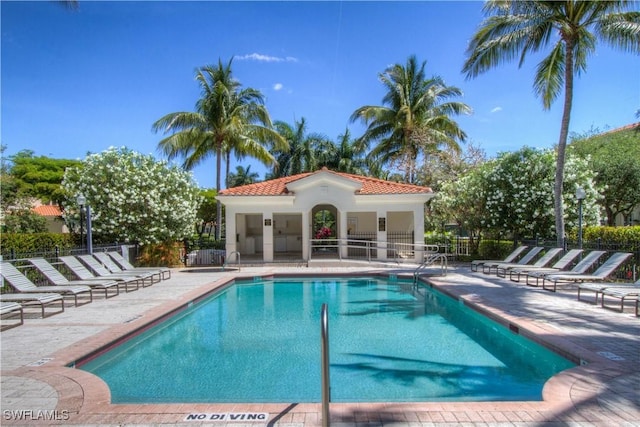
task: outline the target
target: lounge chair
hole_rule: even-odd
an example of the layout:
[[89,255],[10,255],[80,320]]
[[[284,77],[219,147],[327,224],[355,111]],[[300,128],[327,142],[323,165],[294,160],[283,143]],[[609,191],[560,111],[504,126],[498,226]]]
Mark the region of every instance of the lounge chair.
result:
[[99,280],[110,281],[114,280],[125,285],[125,291],[130,293],[129,285],[135,286],[135,290],[139,289],[140,279],[136,277],[126,277],[122,276],[114,277],[97,277],[81,263],[78,259],[73,256],[62,256],[58,258],[77,278],[84,280]]
[[578,255],[583,252],[582,249],[574,249],[569,251],[550,267],[536,267],[535,265],[529,266],[525,266],[509,269],[509,279],[515,282],[519,282],[521,275],[534,271],[541,272],[545,271],[550,273],[555,272],[560,272],[561,270],[565,270]]
[[136,278],[144,286],[148,281],[148,285],[152,285],[154,283],[152,275],[136,274],[132,273],[116,272],[115,273],[110,271],[105,267],[92,255],[80,255],[76,257],[89,268],[94,273],[99,277],[115,279],[120,277],[129,279]]
[[[563,251],[563,248],[552,248],[545,252],[543,256],[538,259],[535,263],[531,264],[531,267],[537,268],[541,268],[547,266],[559,253]],[[524,266],[522,265],[528,263],[500,263],[495,266],[496,272],[497,277],[506,277],[507,272],[514,268],[518,268]]]
[[[576,273],[580,274],[584,273],[595,264],[598,259],[606,253],[606,251],[591,251],[579,262],[569,271],[572,273]],[[544,278],[547,275],[553,274],[557,274],[562,273],[554,270],[550,271],[544,269],[540,269],[528,272],[526,276],[526,285],[531,286],[539,286],[539,280]],[[531,279],[536,278],[535,284],[529,282],[530,277]]]
[[483,272],[485,274],[490,274],[492,270],[496,269],[498,265],[515,264],[521,265],[525,265],[532,261],[544,248],[542,247],[534,247],[528,252],[519,260],[517,262],[511,263],[501,261],[484,263],[482,266]]
[[[595,271],[591,274],[583,274],[570,272],[553,274],[544,276],[542,285],[543,289],[555,292],[557,287],[558,282],[569,282],[604,281],[623,263],[632,255],[631,253],[617,252],[610,257]],[[549,288],[544,283],[551,283],[553,287]]]
[[61,305],[61,309],[59,312],[64,312],[64,299],[62,295],[55,293],[8,293],[0,295],[0,302],[4,303],[9,302],[14,302],[19,303],[24,307],[22,308],[32,305],[39,305],[42,313],[42,318],[46,317],[45,312],[46,307],[50,305],[59,302]]
[[159,271],[163,280],[170,279],[171,277],[171,269],[167,267],[136,267],[129,263],[120,253],[113,251],[107,253],[123,270],[128,272],[145,271]]
[[124,274],[140,276],[145,279],[149,279],[152,283],[156,283],[162,281],[162,274],[158,271],[125,271],[117,265],[113,259],[105,252],[98,252],[93,254],[96,259],[112,274]]
[[[90,280],[69,280],[59,271],[56,268],[43,258],[34,258],[28,260],[48,281],[55,285],[83,285],[88,286],[95,290],[103,290],[105,294],[105,298],[107,298],[119,295],[119,282],[111,280],[110,281]],[[108,291],[111,290],[111,295]]]
[[91,302],[93,297],[92,289],[88,286],[60,286],[56,285],[52,286],[38,286],[31,281],[9,262],[2,262],[0,272],[0,274],[10,286],[20,293],[45,293],[50,292],[59,294],[65,296],[71,296],[74,298],[75,306],[78,306],[78,295],[88,294],[89,299],[87,303]]
[[[624,309],[624,304],[626,299],[636,300],[636,316],[638,316],[638,298],[640,298],[640,286],[634,285],[635,286],[613,287],[606,288],[601,291],[601,307],[605,308],[605,296],[610,297],[616,298],[620,300],[620,311],[622,312]],[[640,284],[640,280],[635,283]]]
[[[2,316],[4,320],[2,323],[2,330],[8,329],[14,327],[24,324],[24,314],[22,305],[16,302],[0,302],[0,316]],[[18,313],[19,317],[19,323],[13,323],[7,324],[6,320],[14,318]]]
[[485,263],[498,262],[514,262],[521,253],[526,250],[527,246],[520,246],[512,252],[503,260],[475,260],[471,262],[471,271],[478,271],[478,268]]
[[594,303],[597,304],[599,295],[604,290],[608,288],[628,288],[632,289],[635,287],[640,289],[640,279],[634,283],[612,282],[603,283],[587,282],[583,282],[578,284],[578,290],[577,299],[580,301],[585,301],[580,298],[582,291],[591,291],[595,293]]

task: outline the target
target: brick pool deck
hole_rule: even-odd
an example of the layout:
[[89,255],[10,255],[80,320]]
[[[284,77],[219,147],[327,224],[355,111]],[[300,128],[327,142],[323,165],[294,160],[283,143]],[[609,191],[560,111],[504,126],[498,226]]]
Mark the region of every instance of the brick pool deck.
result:
[[[196,426],[321,426],[321,404],[111,404],[109,391],[104,382],[87,372],[65,367],[81,357],[222,285],[231,277],[246,277],[274,273],[342,273],[346,275],[382,271],[372,267],[245,267],[239,272],[173,270],[172,278],[149,287],[108,299],[95,298],[92,303],[78,307],[69,307],[63,312],[43,319],[27,316],[23,325],[3,331],[0,335],[1,353],[1,425],[80,425],[84,426],[163,425]],[[333,426],[553,426],[640,426],[640,320],[629,306],[623,313],[576,300],[576,291],[567,289],[554,293],[478,273],[471,273],[467,266],[451,267],[448,275],[428,278],[433,286],[501,322],[520,334],[530,336],[559,352],[581,361],[581,365],[556,375],[545,384],[542,401],[513,402],[363,403],[331,403],[331,422]],[[268,414],[264,420],[238,422],[216,421],[187,421],[187,415],[195,414],[237,414],[242,413]],[[414,268],[392,267],[393,273],[410,275]]]

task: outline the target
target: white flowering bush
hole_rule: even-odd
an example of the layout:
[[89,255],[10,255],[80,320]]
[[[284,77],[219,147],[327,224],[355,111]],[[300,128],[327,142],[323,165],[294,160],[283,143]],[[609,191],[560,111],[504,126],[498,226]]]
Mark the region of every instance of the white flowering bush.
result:
[[[521,238],[542,237],[547,238],[555,236],[555,228],[553,195],[556,155],[553,150],[537,150],[526,147],[516,152],[503,153],[496,159],[474,169],[453,181],[445,183],[431,204],[432,211],[435,217],[442,222],[454,221],[473,236],[480,237],[483,231],[493,231],[500,234],[509,233]],[[575,196],[576,187],[583,187],[587,196],[583,202],[583,225],[597,225],[600,219],[597,202],[600,197],[594,181],[594,173],[588,166],[587,160],[569,154],[566,159],[563,192],[565,218],[567,230],[576,230],[578,222],[578,202]]]
[[84,195],[91,209],[92,219],[92,230],[96,241],[147,244],[179,240],[193,234],[197,211],[201,201],[198,188],[191,174],[175,166],[155,160],[153,156],[140,154],[124,147],[118,148],[111,147],[104,152],[87,156],[80,166],[66,169],[62,185],[67,198],[64,204],[67,223],[77,222],[79,215],[76,198],[80,194]]

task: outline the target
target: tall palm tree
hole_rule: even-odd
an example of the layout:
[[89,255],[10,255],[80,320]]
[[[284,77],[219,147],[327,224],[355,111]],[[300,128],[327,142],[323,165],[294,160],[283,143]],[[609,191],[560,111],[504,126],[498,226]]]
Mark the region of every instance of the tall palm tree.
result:
[[306,120],[304,117],[295,121],[293,126],[283,121],[278,121],[273,124],[278,133],[288,142],[288,146],[285,150],[274,147],[275,156],[277,161],[269,177],[274,178],[289,176],[305,172],[310,172],[316,170],[318,166],[317,148],[323,145],[329,139],[320,133],[308,133]]
[[544,109],[548,109],[564,89],[564,105],[557,150],[557,160],[554,189],[555,221],[558,247],[563,245],[564,231],[564,218],[562,194],[564,175],[565,154],[573,99],[573,88],[574,76],[586,70],[588,56],[594,53],[597,41],[602,41],[615,48],[634,53],[640,52],[640,12],[627,10],[635,4],[630,1],[506,1],[490,0],[485,3],[484,11],[487,16],[470,42],[467,51],[468,57],[462,69],[470,79],[500,64],[518,57],[520,67],[529,53],[537,52],[552,44],[549,54],[538,65],[534,79],[534,91],[542,100]]
[[364,158],[365,154],[364,148],[362,144],[358,144],[357,141],[352,140],[350,130],[347,128],[344,133],[338,136],[338,140],[334,147],[331,160],[330,160],[328,165],[331,169],[336,171],[361,175],[365,173],[365,162]]
[[[276,161],[266,148],[267,142],[281,149],[287,148],[286,141],[272,128],[271,119],[265,106],[263,95],[257,90],[250,88],[241,88],[241,84],[233,77],[231,68],[233,57],[225,66],[220,59],[217,66],[209,65],[199,68],[196,72],[196,78],[201,88],[201,97],[196,103],[196,112],[176,112],[165,115],[153,124],[153,131],[171,134],[158,143],[158,149],[170,159],[184,157],[183,168],[190,170],[212,156],[216,157],[216,192],[219,193],[221,188],[221,165],[223,152],[233,147],[261,161],[267,165],[271,165]],[[221,204],[217,201],[216,206],[217,223],[215,237],[220,240]]]
[[426,78],[425,71],[426,61],[419,65],[416,57],[411,55],[405,65],[396,64],[386,69],[379,77],[387,91],[383,99],[383,106],[362,106],[351,115],[351,121],[362,120],[368,127],[360,140],[368,147],[372,141],[377,141],[377,145],[370,151],[369,156],[377,159],[384,165],[398,160],[403,166],[406,183],[415,181],[417,157],[422,153],[428,153],[445,146],[459,150],[459,141],[463,142],[466,136],[451,116],[471,113],[470,107],[463,103],[448,100],[462,95],[461,89],[451,86],[447,86],[440,76]]
[[230,173],[228,181],[228,188],[251,184],[257,182],[259,174],[251,171],[251,164],[246,169],[242,166],[238,165],[235,173]]

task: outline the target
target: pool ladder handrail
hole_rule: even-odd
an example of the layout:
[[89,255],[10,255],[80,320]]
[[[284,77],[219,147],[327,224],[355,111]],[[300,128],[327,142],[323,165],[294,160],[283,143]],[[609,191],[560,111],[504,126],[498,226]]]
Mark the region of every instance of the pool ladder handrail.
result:
[[446,254],[438,253],[426,253],[425,256],[425,260],[415,269],[413,274],[414,278],[414,285],[416,284],[421,271],[428,267],[429,267],[439,260],[440,261],[441,275],[446,276],[447,272],[448,264],[448,259]]
[[240,271],[241,259],[241,255],[239,251],[232,251],[225,259],[225,261],[222,266],[223,270],[227,265],[230,257],[235,254],[237,255],[237,259],[238,271]]
[[329,408],[330,396],[330,380],[329,369],[330,365],[329,356],[329,338],[328,313],[327,304],[323,302],[321,309],[321,386],[322,408],[322,423],[323,427],[329,427],[330,423],[330,412]]

